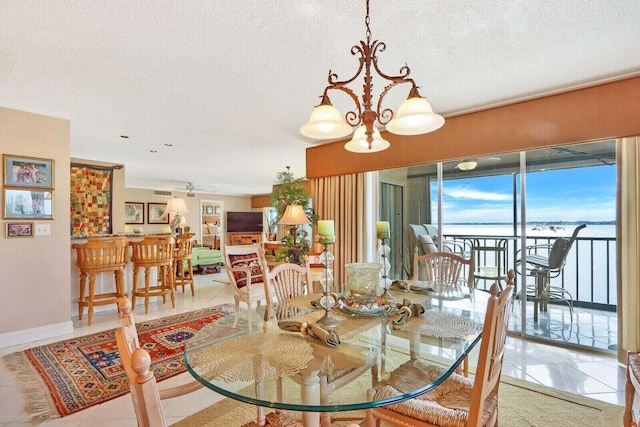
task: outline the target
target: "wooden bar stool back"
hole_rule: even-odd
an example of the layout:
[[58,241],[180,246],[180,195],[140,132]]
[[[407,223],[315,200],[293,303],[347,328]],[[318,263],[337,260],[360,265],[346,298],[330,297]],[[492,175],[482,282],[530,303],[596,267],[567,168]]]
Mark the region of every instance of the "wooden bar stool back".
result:
[[176,238],[176,247],[174,257],[175,274],[174,275],[174,287],[182,286],[183,294],[185,291],[185,286],[190,284],[192,296],[194,296],[194,283],[193,276],[192,255],[193,243],[192,239],[195,233],[185,233]]
[[[125,237],[115,237],[113,238],[90,238],[85,244],[73,244],[72,248],[76,249],[77,259],[77,265],[80,271],[78,304],[79,320],[82,320],[84,307],[88,307],[88,324],[91,325],[95,306],[111,304],[117,304],[118,298],[124,297],[124,273],[126,266],[127,243]],[[97,273],[113,272],[115,277],[115,292],[103,292],[96,294],[96,281]],[[89,279],[89,285],[88,294],[86,293],[87,275]]]
[[[134,242],[128,242],[132,249],[131,260],[133,264],[133,280],[132,303],[133,308],[135,308],[136,297],[144,297],[145,309],[145,313],[148,313],[149,301],[150,297],[162,296],[164,304],[168,294],[171,298],[172,305],[175,309],[175,295],[173,277],[174,240],[172,236],[147,236],[142,241]],[[144,269],[144,286],[138,288],[138,276],[141,268]],[[157,283],[151,284],[151,272],[154,267],[157,271]]]

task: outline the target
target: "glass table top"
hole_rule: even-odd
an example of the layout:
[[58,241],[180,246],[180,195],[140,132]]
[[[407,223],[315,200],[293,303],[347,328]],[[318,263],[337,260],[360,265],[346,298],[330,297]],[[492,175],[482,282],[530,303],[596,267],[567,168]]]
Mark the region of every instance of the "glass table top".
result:
[[[331,331],[317,323],[325,314],[325,310],[313,305],[322,295],[316,294],[296,298],[273,310],[281,317],[263,321],[264,311],[244,310],[216,320],[204,327],[186,343],[184,358],[188,371],[206,387],[233,399],[260,406],[306,412],[335,412],[382,406],[411,398],[430,390],[442,382],[458,367],[469,352],[479,342],[488,295],[480,292],[474,300],[467,298],[430,305],[426,295],[391,291],[397,300],[428,307],[420,317],[413,316],[400,323],[398,315],[360,316],[344,313],[334,307],[329,314],[340,323]],[[417,358],[446,368],[443,376],[403,395],[378,401],[368,401],[367,391],[401,365]],[[329,335],[339,337],[339,345],[329,339]]]

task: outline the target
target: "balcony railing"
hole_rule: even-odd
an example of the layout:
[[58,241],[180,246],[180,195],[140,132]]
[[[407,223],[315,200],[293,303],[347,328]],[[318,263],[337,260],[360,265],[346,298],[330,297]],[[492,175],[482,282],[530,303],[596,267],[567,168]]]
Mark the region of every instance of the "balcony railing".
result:
[[[563,271],[558,277],[551,279],[551,285],[561,287],[569,291],[573,298],[575,307],[582,307],[606,311],[615,312],[617,307],[616,244],[616,238],[598,237],[578,237],[567,257]],[[488,246],[494,244],[495,240],[506,236],[489,236],[445,235],[444,239],[456,242],[470,248],[470,241],[474,240],[481,245]],[[515,268],[516,253],[520,247],[520,240],[516,238],[509,238],[507,242],[508,248],[506,256],[506,268]],[[527,238],[526,246],[552,244],[558,236],[538,236]],[[516,279],[516,286],[519,291],[524,280],[526,284],[533,284],[534,278],[517,274]],[[487,252],[480,264],[487,265],[495,264],[496,260],[492,259],[493,253]]]

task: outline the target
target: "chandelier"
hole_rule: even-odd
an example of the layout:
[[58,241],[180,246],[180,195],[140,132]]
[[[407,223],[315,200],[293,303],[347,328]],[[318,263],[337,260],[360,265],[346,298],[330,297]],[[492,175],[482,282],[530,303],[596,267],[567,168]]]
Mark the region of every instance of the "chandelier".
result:
[[[355,75],[346,80],[339,81],[337,75],[329,71],[328,80],[329,85],[325,88],[319,105],[315,106],[308,122],[301,126],[300,133],[305,137],[324,140],[341,138],[350,135],[356,126],[353,138],[345,144],[345,149],[352,152],[369,153],[384,150],[390,146],[389,142],[383,139],[375,125],[376,121],[381,125],[385,125],[389,132],[400,135],[418,135],[438,130],[444,123],[444,118],[434,112],[426,99],[421,96],[413,79],[409,78],[410,68],[405,64],[400,70],[400,76],[390,76],[383,73],[378,66],[378,52],[383,52],[386,48],[385,43],[377,40],[371,41],[369,0],[367,0],[365,21],[366,29],[366,41],[360,41],[360,45],[354,45],[351,49],[352,55],[359,55],[359,67]],[[411,87],[408,97],[400,106],[396,114],[389,108],[383,108],[383,100],[389,90],[397,85],[409,83]],[[354,101],[355,109],[347,112],[343,118],[337,108],[332,105],[328,95],[329,90],[338,90],[347,94]],[[375,111],[373,107],[373,71],[379,77],[389,82],[378,97]],[[364,72],[362,103],[352,89],[347,86]]]

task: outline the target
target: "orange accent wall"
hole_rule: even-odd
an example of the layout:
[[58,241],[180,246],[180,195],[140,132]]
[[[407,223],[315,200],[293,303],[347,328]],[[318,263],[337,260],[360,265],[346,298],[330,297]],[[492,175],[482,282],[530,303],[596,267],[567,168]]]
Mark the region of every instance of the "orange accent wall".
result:
[[[271,206],[271,194],[264,195],[255,195],[251,197],[251,208],[262,208]],[[310,181],[303,181],[302,184],[309,194],[311,194],[312,189]]]
[[315,178],[378,170],[525,150],[635,135],[640,135],[640,76],[623,80],[458,116],[447,118],[443,128],[429,134],[414,136],[399,136],[384,131],[383,137],[391,143],[391,147],[385,151],[369,154],[357,154],[346,151],[343,147],[346,140],[308,148],[306,158],[306,178]]
[[262,208],[271,206],[270,202],[271,194],[267,194],[265,195],[255,195],[251,197],[251,207],[252,209],[257,208]]

